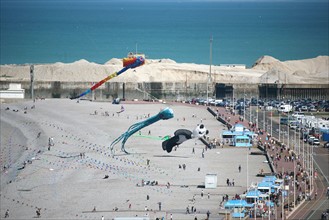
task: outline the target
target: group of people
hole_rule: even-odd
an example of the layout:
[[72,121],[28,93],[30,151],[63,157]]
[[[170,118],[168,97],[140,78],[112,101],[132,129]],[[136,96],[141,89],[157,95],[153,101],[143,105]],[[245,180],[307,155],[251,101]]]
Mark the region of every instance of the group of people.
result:
[[229,178],[228,177],[226,181],[228,187],[229,186],[234,186],[235,184],[235,182],[233,178],[231,182]]

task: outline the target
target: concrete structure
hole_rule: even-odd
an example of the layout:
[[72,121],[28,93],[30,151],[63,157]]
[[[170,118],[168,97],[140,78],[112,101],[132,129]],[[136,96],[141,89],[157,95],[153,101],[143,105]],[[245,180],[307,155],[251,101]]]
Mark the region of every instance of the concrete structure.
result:
[[[144,82],[140,83],[136,82],[112,82],[110,81],[101,86],[92,93],[87,95],[85,99],[112,100],[119,97],[127,100],[140,99],[138,100],[149,99],[180,100],[195,98],[206,98],[207,94],[207,82]],[[232,99],[234,94],[235,99],[246,97],[246,98],[257,97],[267,99],[271,98],[282,99],[289,99],[291,100],[303,98],[309,98],[321,100],[325,99],[329,99],[329,85],[323,84],[314,85],[288,84],[247,84],[213,83],[209,92],[209,98],[221,99],[225,98]],[[74,96],[79,94],[91,87],[92,82],[73,82],[51,81],[34,81],[34,91],[35,97],[54,98],[65,98]],[[25,97],[30,97],[31,91],[31,81],[25,81],[6,80],[0,82],[0,90],[5,90],[9,88],[9,84],[14,83],[18,83],[22,85],[22,89],[25,89]]]
[[22,89],[20,83],[10,83],[9,86],[10,87],[6,90],[1,90],[0,93],[0,98],[7,99],[24,99],[25,97],[25,89]]
[[205,179],[205,187],[206,189],[213,188],[211,189],[217,188],[217,174],[206,174]]

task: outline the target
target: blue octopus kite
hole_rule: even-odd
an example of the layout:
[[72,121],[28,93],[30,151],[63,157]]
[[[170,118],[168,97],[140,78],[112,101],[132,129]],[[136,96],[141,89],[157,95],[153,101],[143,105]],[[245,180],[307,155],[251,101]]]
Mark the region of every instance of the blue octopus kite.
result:
[[160,120],[166,120],[174,117],[173,110],[167,107],[159,112],[158,114],[151,117],[146,120],[137,123],[130,126],[127,131],[120,136],[111,143],[110,147],[112,152],[113,152],[113,147],[122,140],[121,149],[121,150],[127,154],[130,154],[125,150],[125,146],[124,146],[129,137],[135,133],[143,128],[148,126]]

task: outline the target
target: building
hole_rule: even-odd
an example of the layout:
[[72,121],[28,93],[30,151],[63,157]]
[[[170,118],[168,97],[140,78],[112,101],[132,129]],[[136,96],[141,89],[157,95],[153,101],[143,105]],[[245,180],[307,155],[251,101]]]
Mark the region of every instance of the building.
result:
[[245,128],[244,128],[242,124],[236,124],[232,129],[227,131],[228,130],[223,131],[221,136],[224,143],[229,143],[229,145],[237,147],[252,147],[253,141],[254,136],[255,138],[255,133]]
[[10,83],[9,85],[9,89],[5,90],[1,90],[0,93],[0,98],[5,99],[24,99],[25,95],[25,89],[22,89],[20,83]]

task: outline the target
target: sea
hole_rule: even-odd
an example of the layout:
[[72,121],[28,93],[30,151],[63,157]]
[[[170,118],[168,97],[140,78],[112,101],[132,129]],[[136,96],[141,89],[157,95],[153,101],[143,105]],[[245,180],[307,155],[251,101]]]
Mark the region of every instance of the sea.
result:
[[251,67],[257,59],[265,55],[272,56],[280,61],[313,58],[322,55],[328,55],[329,47],[328,30],[329,24],[328,11],[329,5],[328,1],[245,1],[155,1],[67,0],[1,0],[1,64],[33,64],[63,62],[68,63],[83,59],[92,62],[103,64],[113,58],[123,58],[130,52],[144,53],[148,59],[171,59],[180,63],[190,63],[219,65],[224,64],[244,64]]

